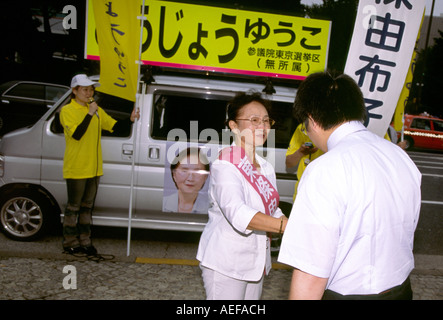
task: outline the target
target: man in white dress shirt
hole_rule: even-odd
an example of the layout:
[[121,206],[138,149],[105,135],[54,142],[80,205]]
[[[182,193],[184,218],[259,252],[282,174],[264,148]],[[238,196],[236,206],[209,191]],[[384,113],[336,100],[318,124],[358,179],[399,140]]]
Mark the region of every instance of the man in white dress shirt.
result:
[[294,107],[294,116],[306,125],[308,136],[325,154],[307,167],[298,186],[298,192],[283,239],[278,260],[294,267],[289,299],[412,299],[412,292],[408,275],[414,267],[413,248],[414,232],[418,221],[421,201],[421,174],[406,153],[399,147],[368,131],[362,124],[366,116],[364,100],[358,85],[346,74],[333,79],[328,73],[318,73],[308,77],[299,88]]

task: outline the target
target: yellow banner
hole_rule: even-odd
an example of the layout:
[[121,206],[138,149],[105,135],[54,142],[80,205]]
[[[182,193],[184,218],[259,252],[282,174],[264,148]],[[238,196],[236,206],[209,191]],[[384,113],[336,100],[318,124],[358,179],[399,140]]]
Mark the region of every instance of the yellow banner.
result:
[[[115,0],[93,0],[88,2],[88,16],[94,16],[94,28],[91,33],[88,29],[88,38],[92,35],[96,45],[97,53],[98,51],[100,56],[100,80],[101,86],[96,90],[132,101],[136,101],[138,66],[137,62],[139,49],[138,43],[140,42],[140,23],[136,16],[140,14],[140,6],[137,1]],[[97,33],[98,45],[95,36],[95,29]]]
[[408,102],[410,90],[413,78],[413,74],[415,65],[418,48],[418,43],[420,36],[420,32],[423,22],[424,14],[423,12],[423,16],[419,31],[418,32],[417,38],[413,54],[404,85],[401,92],[396,108],[394,115],[393,126],[396,131],[401,131],[403,127],[404,110],[406,105]]
[[[327,65],[329,38],[331,25],[329,21],[230,9],[223,8],[152,0],[146,2],[143,40],[142,59],[143,63],[158,66],[220,72],[295,79],[303,79],[311,73],[325,70]],[[87,59],[101,59],[94,34],[95,26],[94,16],[88,12],[87,38],[85,51]],[[139,2],[139,0],[127,0],[126,3]],[[132,45],[137,46],[139,41],[135,41]],[[105,1],[108,3],[116,1]]]

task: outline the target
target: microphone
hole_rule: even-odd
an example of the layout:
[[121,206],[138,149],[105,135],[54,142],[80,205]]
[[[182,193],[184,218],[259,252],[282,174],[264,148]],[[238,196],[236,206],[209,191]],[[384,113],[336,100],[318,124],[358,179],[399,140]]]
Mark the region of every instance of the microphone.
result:
[[[93,103],[94,102],[95,102],[94,98],[91,97],[89,100],[89,104]],[[95,113],[97,117],[98,118],[99,118],[98,111],[95,112]]]

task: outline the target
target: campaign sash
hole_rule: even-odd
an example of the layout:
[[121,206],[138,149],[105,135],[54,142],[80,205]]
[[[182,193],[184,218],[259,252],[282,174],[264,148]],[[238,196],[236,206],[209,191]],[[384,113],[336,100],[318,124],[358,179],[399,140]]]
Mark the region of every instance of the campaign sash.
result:
[[266,177],[259,172],[246,154],[245,150],[243,148],[236,146],[232,146],[224,149],[220,152],[219,160],[224,160],[234,164],[234,165],[260,196],[263,202],[265,209],[265,214],[271,216],[279,206],[279,196],[277,191]]

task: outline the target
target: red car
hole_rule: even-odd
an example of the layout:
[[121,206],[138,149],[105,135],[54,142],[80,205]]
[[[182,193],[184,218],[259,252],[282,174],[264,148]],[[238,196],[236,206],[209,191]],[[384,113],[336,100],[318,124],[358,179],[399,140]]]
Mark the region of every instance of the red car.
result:
[[443,150],[443,119],[436,118],[431,116],[423,115],[405,115],[404,132],[404,138],[406,142],[406,149],[409,150],[412,148],[419,148],[439,150]]

